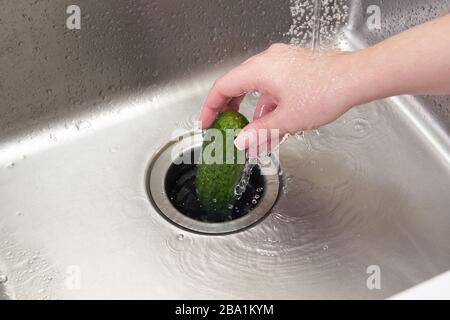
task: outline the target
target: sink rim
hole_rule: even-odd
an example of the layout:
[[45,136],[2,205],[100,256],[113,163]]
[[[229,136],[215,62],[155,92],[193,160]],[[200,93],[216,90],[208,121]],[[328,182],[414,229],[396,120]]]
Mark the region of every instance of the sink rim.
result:
[[[260,202],[257,207],[247,214],[237,219],[231,221],[216,223],[208,223],[192,219],[179,212],[173,205],[168,198],[165,191],[165,180],[166,174],[172,162],[171,156],[174,148],[178,147],[183,150],[201,147],[203,141],[202,132],[197,130],[193,130],[172,140],[155,153],[147,170],[146,177],[146,187],[148,196],[151,203],[155,210],[165,219],[176,226],[190,232],[207,235],[223,235],[230,234],[246,230],[252,227],[266,218],[277,201],[280,191],[280,181],[278,173],[271,175],[264,175],[265,185],[264,193]],[[270,160],[275,162],[277,158],[272,154]]]

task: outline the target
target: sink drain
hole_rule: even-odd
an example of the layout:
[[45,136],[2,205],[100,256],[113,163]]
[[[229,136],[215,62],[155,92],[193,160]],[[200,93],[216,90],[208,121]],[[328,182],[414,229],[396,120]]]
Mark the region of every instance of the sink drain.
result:
[[[187,230],[207,234],[222,234],[234,232],[250,227],[265,217],[277,200],[280,182],[278,174],[268,175],[261,175],[261,168],[257,165],[252,169],[248,185],[244,193],[235,203],[232,211],[228,214],[206,212],[200,205],[195,193],[196,161],[200,155],[203,141],[202,133],[189,133],[169,143],[159,151],[153,159],[148,172],[147,185],[150,200],[161,215],[174,224]],[[275,161],[272,156],[271,161]]]

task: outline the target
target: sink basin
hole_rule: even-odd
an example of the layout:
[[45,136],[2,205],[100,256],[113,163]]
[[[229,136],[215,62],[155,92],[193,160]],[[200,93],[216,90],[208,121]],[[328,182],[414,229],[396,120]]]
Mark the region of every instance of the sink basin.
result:
[[[280,0],[184,1],[172,0],[76,1],[81,10],[81,30],[69,30],[64,23],[68,1],[7,0],[0,11],[0,275],[6,276],[0,285],[0,299],[148,298],[299,299],[322,298],[343,299],[348,298],[385,299],[450,269],[450,97],[396,97],[359,106],[325,128],[290,137],[280,148],[282,188],[278,200],[268,216],[251,228],[230,235],[206,236],[180,229],[163,218],[149,200],[146,188],[146,172],[153,157],[170,139],[175,129],[193,129],[203,99],[216,77],[234,65],[277,41],[322,49],[331,47],[352,50],[363,48],[403,30],[449,12],[450,1],[344,1],[308,1]],[[366,28],[367,6],[376,4],[381,10],[381,31]],[[250,95],[243,102],[243,113],[250,117],[257,97]],[[378,276],[378,285],[371,286],[373,276]]]

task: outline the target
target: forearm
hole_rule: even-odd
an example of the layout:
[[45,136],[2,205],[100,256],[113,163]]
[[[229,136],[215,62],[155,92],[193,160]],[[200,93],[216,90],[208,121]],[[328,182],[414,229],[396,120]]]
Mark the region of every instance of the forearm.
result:
[[353,91],[354,98],[353,104],[359,104],[391,96],[406,94],[426,94],[437,95],[450,94],[450,14],[395,36],[367,49],[352,53],[351,75],[349,79],[349,90]]

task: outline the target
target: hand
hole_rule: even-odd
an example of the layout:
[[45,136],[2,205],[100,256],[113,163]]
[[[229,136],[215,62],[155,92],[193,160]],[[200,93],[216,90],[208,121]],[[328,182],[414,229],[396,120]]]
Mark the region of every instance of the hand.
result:
[[240,103],[247,92],[259,92],[261,95],[257,103],[253,121],[240,133],[235,142],[236,146],[240,149],[248,148],[252,145],[259,145],[267,141],[257,141],[256,135],[249,133],[255,130],[279,129],[281,137],[288,133],[295,133],[300,131],[314,129],[333,121],[348,110],[352,106],[351,95],[347,84],[351,78],[351,53],[338,52],[320,53],[283,44],[275,44],[265,51],[251,58],[239,66],[233,69],[216,81],[203,106],[200,119],[203,128],[207,128],[212,124],[218,113],[227,110],[238,110]]
[[[267,50],[251,58],[216,81],[205,102],[201,114],[202,127],[206,128],[210,126],[219,112],[231,109],[237,110],[246,92],[259,91],[262,95],[257,103],[254,119],[238,136],[235,143],[238,148],[242,149],[260,145],[266,141],[259,141],[256,135],[250,133],[268,129],[279,129],[281,135],[317,128],[333,121],[353,106],[390,96],[406,94],[421,95],[425,94],[438,95],[450,94],[450,29],[450,14],[449,14],[395,36],[364,50],[353,52],[335,52],[319,53],[287,45],[277,44],[273,45]],[[272,146],[269,140],[266,149]]]

